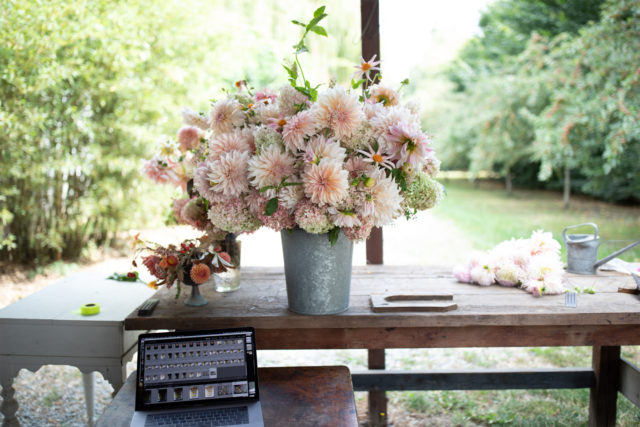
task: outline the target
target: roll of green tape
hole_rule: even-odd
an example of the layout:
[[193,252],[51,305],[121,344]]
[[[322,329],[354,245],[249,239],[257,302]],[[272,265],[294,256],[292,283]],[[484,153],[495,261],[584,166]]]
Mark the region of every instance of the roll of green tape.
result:
[[96,303],[89,303],[82,305],[80,309],[81,314],[85,316],[95,315],[99,313],[100,311],[100,305]]

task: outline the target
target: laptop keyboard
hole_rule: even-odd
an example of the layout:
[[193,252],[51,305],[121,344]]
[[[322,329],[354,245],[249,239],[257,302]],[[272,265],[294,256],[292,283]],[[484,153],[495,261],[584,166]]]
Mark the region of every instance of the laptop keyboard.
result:
[[215,408],[183,412],[156,414],[148,414],[146,418],[145,427],[166,426],[182,426],[186,427],[197,426],[225,426],[239,424],[249,424],[248,409],[245,405],[241,407],[219,408]]

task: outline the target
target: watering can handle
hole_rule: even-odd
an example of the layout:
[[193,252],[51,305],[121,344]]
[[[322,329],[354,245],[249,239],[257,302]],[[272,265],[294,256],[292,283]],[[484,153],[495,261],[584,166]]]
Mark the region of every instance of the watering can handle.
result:
[[588,237],[580,239],[573,240],[569,240],[573,243],[582,243],[593,240],[598,238],[598,228],[596,224],[592,223],[581,223],[583,224],[574,225],[565,227],[562,233],[563,239],[566,243],[567,241],[566,232],[567,230],[576,228],[584,226],[592,226],[595,230],[594,236],[592,237]]

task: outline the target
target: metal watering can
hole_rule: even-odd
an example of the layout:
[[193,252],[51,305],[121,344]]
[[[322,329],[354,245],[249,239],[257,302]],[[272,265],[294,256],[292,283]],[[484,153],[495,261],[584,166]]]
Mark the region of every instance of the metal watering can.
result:
[[[597,259],[599,242],[598,229],[597,225],[593,223],[585,223],[577,225],[567,226],[562,233],[567,252],[567,271],[572,273],[581,274],[596,274],[597,268],[626,251],[640,244],[639,240],[623,248],[600,260]],[[584,226],[592,226],[595,230],[594,234],[566,234],[567,230],[577,228]]]

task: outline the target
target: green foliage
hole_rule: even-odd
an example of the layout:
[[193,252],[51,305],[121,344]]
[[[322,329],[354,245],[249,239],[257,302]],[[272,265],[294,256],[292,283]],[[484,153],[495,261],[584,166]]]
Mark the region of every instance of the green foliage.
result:
[[[607,1],[599,13],[599,2],[580,2],[581,8],[573,1],[546,1],[505,0],[494,4],[482,18],[483,35],[475,38],[465,47],[449,75],[458,92],[453,106],[443,114],[444,127],[438,149],[445,168],[467,168],[475,174],[488,169],[506,177],[538,168],[537,178],[542,181],[561,177],[566,167],[571,171],[574,189],[609,201],[640,201],[640,91],[637,56],[640,46],[640,11],[635,0]],[[534,180],[527,183],[543,186]]]
[[[297,25],[302,26],[305,30],[298,43],[293,46],[294,50],[295,62],[290,68],[285,66],[284,67],[288,74],[290,84],[298,91],[313,101],[317,101],[317,89],[320,85],[312,86],[306,78],[302,69],[298,56],[299,53],[310,52],[305,43],[306,36],[311,32],[326,37],[328,36],[326,30],[317,24],[328,15],[324,13],[326,6],[322,6],[314,11],[312,19],[306,24],[296,20],[290,21]],[[303,86],[297,86],[298,69],[303,81]]]
[[[165,120],[186,104],[200,111],[208,108],[210,95],[244,77],[256,88],[287,83],[280,64],[287,51],[292,32],[287,18],[313,12],[313,4],[291,0],[250,1],[172,0],[157,2],[149,0],[117,1],[99,0],[88,2],[78,0],[41,2],[3,1],[0,19],[0,127],[0,259],[39,264],[52,259],[77,257],[86,245],[109,244],[118,229],[145,226],[149,220],[158,220],[165,213],[169,190],[150,184],[139,172],[143,159],[151,155],[157,135],[175,131],[180,122]],[[318,18],[308,31],[335,34],[325,45],[307,44],[315,53],[308,66],[312,78],[324,79],[328,73],[344,81],[359,54],[351,28],[358,8],[341,6],[343,11],[324,28],[318,26]],[[337,0],[327,0],[329,6],[341,3]]]
[[[638,123],[640,116],[640,78],[637,53],[640,49],[640,10],[636,1],[623,1],[606,5],[602,21],[597,25],[585,27],[578,38],[561,41],[545,58],[543,77],[546,84],[554,89],[551,103],[536,119],[536,133],[535,144],[536,158],[541,161],[540,179],[548,179],[553,171],[566,166],[577,171],[587,179],[581,188],[584,192],[612,201],[631,199],[640,200],[640,127]],[[545,41],[541,39],[540,44],[546,47]]]

